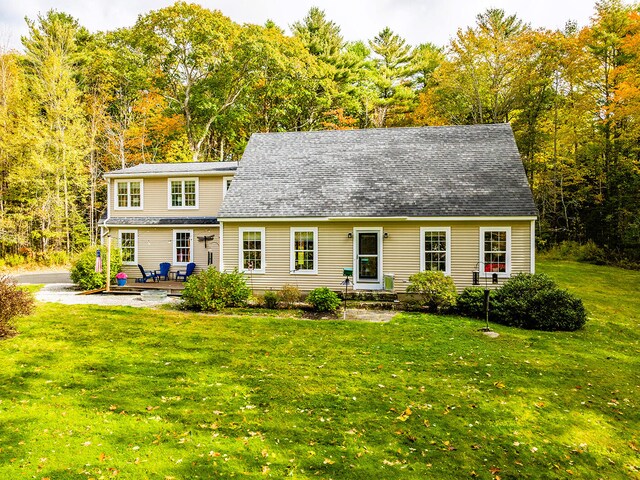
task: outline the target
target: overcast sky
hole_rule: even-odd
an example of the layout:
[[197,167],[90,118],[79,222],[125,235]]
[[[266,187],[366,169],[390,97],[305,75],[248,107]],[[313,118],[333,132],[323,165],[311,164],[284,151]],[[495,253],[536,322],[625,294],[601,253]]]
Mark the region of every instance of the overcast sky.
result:
[[[534,27],[562,28],[567,20],[576,20],[581,27],[587,24],[594,11],[595,0],[280,0],[276,1],[260,0],[190,0],[212,9],[218,9],[237,23],[250,23],[263,24],[269,18],[287,31],[292,23],[303,18],[311,6],[317,6],[324,10],[329,18],[339,25],[346,40],[370,40],[387,25],[413,45],[426,42],[445,45],[458,29],[474,24],[476,15],[491,7],[503,8],[508,14],[514,14]],[[175,3],[169,0],[0,0],[0,46],[21,49],[20,36],[26,34],[25,17],[33,19],[40,13],[53,9],[65,12],[78,19],[80,24],[92,31],[107,30],[134,25],[138,15]]]

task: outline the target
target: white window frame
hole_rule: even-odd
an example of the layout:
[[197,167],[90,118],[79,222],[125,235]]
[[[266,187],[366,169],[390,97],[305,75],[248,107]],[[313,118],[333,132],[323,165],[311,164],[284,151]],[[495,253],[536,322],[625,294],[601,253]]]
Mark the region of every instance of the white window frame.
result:
[[118,233],[119,246],[122,252],[122,244],[123,246],[122,237],[122,233],[134,233],[134,262],[128,262],[122,261],[122,265],[136,265],[139,263],[138,258],[139,243],[138,236],[138,230],[119,230]]
[[425,233],[430,232],[437,232],[441,233],[444,232],[446,236],[446,249],[445,270],[443,273],[447,276],[451,276],[451,227],[420,227],[420,272],[425,271],[426,254],[424,241]]
[[[290,274],[299,275],[316,275],[318,268],[318,227],[290,227]],[[295,233],[309,233],[310,231],[313,235],[313,269],[296,269],[295,246]]]
[[[169,210],[194,210],[199,209],[199,177],[181,177],[179,178],[168,178],[167,183],[167,206]],[[195,181],[195,206],[184,206],[185,200],[185,181]],[[171,188],[172,182],[181,182],[182,206],[172,206],[172,193]]]
[[[357,290],[382,290],[384,287],[383,255],[384,243],[384,231],[383,227],[354,227],[352,236],[353,240],[353,266],[353,288]],[[359,272],[357,262],[358,264],[358,233],[370,233],[372,232],[378,233],[378,278],[376,281],[364,282],[358,282],[358,276]]]
[[[479,242],[479,266],[480,264],[479,273],[481,278],[492,278],[493,273],[497,273],[498,278],[509,278],[511,274],[511,227],[507,226],[507,227],[502,226],[500,227],[480,227]],[[484,238],[486,232],[506,232],[506,263],[505,272],[485,272],[485,265],[484,261],[485,255],[484,244],[485,240]]]
[[[238,245],[239,249],[238,254],[238,270],[243,273],[264,274],[266,270],[266,231],[265,227],[239,227],[239,241]],[[262,265],[261,269],[256,269],[250,270],[244,268],[243,234],[250,232],[261,232],[261,253]]]
[[[185,266],[189,263],[194,262],[194,244],[195,240],[193,230],[189,229],[175,229],[172,234],[173,242],[172,249],[173,265],[180,266]],[[189,233],[191,241],[190,244],[190,260],[187,262],[178,262],[177,257],[177,233]]]
[[232,176],[227,176],[222,178],[222,197],[223,199],[226,195],[228,189],[227,184],[229,182],[233,182],[234,177]]
[[[114,210],[143,210],[144,206],[144,183],[143,179],[124,179],[120,180],[114,180],[114,187],[113,204]],[[130,184],[136,182],[140,183],[140,207],[130,207],[131,199]],[[128,206],[122,207],[118,205],[119,200],[118,191],[118,185],[122,183],[127,185],[127,202]]]

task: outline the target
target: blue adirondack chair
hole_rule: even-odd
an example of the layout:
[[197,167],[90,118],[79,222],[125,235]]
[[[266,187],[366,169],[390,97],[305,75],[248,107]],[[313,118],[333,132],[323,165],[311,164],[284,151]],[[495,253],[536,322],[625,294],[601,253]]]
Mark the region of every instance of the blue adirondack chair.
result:
[[181,278],[185,281],[186,281],[188,277],[192,274],[195,268],[196,264],[192,262],[193,263],[188,263],[186,267],[186,272],[177,271],[175,277],[177,281]]
[[138,264],[138,267],[142,275],[142,278],[139,278],[135,280],[138,283],[145,283],[150,279],[154,281],[158,281],[158,277],[156,275],[154,271],[145,271],[142,265]]
[[160,263],[160,270],[153,271],[158,279],[160,279],[164,278],[164,280],[169,280],[169,272],[171,265],[169,262],[162,262],[164,263]]

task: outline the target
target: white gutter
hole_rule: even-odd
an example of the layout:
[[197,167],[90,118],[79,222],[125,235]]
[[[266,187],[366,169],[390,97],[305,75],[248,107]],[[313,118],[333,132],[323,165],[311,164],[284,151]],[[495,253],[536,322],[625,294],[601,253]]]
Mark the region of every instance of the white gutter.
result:
[[169,172],[134,173],[124,173],[120,174],[116,173],[107,173],[102,176],[106,179],[115,178],[113,179],[130,178],[166,177],[172,177],[176,176],[185,177],[212,176],[227,176],[235,174],[236,168],[231,170],[224,170],[212,172],[211,171],[195,172],[181,172],[177,171]]

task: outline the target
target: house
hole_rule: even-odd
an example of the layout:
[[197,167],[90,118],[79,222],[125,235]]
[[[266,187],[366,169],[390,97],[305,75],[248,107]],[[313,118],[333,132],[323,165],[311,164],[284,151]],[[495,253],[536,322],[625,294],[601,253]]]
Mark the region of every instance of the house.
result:
[[221,269],[237,269],[249,273],[255,289],[279,288],[285,284],[293,284],[305,291],[321,286],[339,288],[344,268],[352,268],[354,287],[359,290],[383,290],[384,275],[394,275],[394,291],[405,291],[409,276],[422,270],[440,270],[451,276],[459,289],[471,285],[474,270],[480,270],[481,278],[497,273],[499,282],[519,272],[533,272],[536,209],[511,128],[508,124],[407,128],[253,134],[247,146],[233,184],[218,214],[222,235]]
[[[176,222],[189,222],[191,249],[197,236],[216,235],[213,255],[205,262],[196,247],[191,256],[201,267],[210,264],[227,271],[237,269],[247,274],[255,290],[278,289],[289,283],[305,291],[322,286],[339,289],[345,267],[353,270],[354,289],[405,291],[409,276],[422,270],[440,270],[452,277],[459,290],[472,284],[473,272],[478,270],[482,283],[496,276],[499,283],[519,272],[534,272],[534,242],[536,209],[510,125],[506,124],[253,134],[239,164],[185,164],[137,166],[108,174],[114,205],[129,205],[125,211],[115,209],[104,224],[119,234],[123,250],[149,266],[168,259],[182,260],[186,237],[180,235],[188,228]],[[144,205],[136,205],[138,215],[132,214],[129,196],[134,178],[144,184]],[[178,209],[168,208],[176,195],[196,195],[195,207]],[[176,183],[184,178],[196,179],[197,186]],[[206,181],[211,183],[211,193],[202,197]],[[133,239],[135,230],[136,251],[125,243]],[[233,178],[228,191],[221,180]],[[149,226],[147,220],[165,224]]]
[[100,223],[103,241],[109,234],[113,244],[121,249],[123,260],[123,271],[133,278],[141,275],[136,265],[141,264],[147,269],[159,269],[159,262],[171,262],[173,271],[184,270],[188,262],[195,262],[199,269],[212,265],[219,267],[220,243],[220,226],[217,219],[218,211],[237,169],[238,162],[213,162],[209,163],[187,163],[143,164],[106,173],[108,207],[106,216]]

